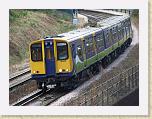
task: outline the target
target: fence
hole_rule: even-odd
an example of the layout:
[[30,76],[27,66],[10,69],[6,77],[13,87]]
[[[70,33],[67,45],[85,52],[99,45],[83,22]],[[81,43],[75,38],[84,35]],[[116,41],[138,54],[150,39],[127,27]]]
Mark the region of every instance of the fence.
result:
[[135,66],[130,68],[118,75],[100,84],[95,86],[89,90],[82,93],[76,98],[72,100],[66,104],[64,105],[69,105],[92,106],[90,105],[97,106],[108,106],[113,105],[122,99],[127,96],[131,93],[135,91],[135,90],[139,88],[139,65],[137,65]]

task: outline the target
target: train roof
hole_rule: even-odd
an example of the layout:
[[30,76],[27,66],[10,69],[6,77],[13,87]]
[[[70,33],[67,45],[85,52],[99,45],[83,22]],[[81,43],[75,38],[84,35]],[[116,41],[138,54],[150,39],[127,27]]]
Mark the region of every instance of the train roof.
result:
[[[58,35],[54,37],[51,38],[55,39],[66,40],[67,42],[71,42],[79,38],[81,38],[88,35],[95,33],[102,30],[119,23],[124,20],[129,18],[129,15],[127,15],[123,13],[121,14],[120,12],[119,14],[116,12],[112,12],[114,11],[110,12],[109,11],[105,13],[112,14],[112,16],[108,18],[104,19],[97,23],[98,25],[98,27],[88,27],[79,29],[64,33]],[[103,12],[103,10],[98,10],[101,12]]]
[[75,30],[65,33],[59,34],[57,38],[59,38],[69,41],[67,42],[71,42],[75,40],[76,39],[81,38],[90,34],[92,34],[96,32],[101,31],[101,30],[109,27],[119,23],[124,20],[130,17],[127,15],[121,15],[119,16],[113,16],[103,20],[100,22],[98,22],[99,27],[88,27]]
[[66,39],[64,40],[67,40],[69,42],[73,41],[75,39],[80,38],[84,36],[86,36],[93,33],[97,32],[101,30],[101,28],[89,27],[85,27],[87,28],[83,28],[75,30],[65,33],[60,34],[57,36],[64,38]]
[[129,18],[129,15],[123,15],[119,16],[113,16],[103,20],[99,22],[98,21],[98,26],[102,27],[103,28],[111,26],[115,24],[117,24],[124,20]]

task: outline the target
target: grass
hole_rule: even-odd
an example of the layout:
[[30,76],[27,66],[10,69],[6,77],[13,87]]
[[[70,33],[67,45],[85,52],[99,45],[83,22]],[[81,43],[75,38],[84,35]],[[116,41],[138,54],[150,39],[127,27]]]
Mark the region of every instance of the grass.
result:
[[29,44],[31,41],[43,38],[47,36],[58,34],[69,31],[75,29],[75,26],[72,25],[72,15],[70,14],[65,10],[47,10],[49,9],[43,10],[35,10],[11,9],[9,12],[9,45],[10,49],[9,58],[9,62],[10,66],[14,65],[15,64],[19,64],[26,59],[29,58]]
[[18,18],[22,18],[26,16],[27,16],[27,12],[29,11],[25,10],[19,10],[13,9],[15,10],[10,10],[9,13],[9,21],[12,22],[16,21]]

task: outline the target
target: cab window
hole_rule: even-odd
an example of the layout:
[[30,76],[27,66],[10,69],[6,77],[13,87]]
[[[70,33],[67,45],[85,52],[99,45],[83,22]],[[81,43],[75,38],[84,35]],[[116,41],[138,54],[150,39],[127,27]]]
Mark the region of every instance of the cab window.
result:
[[60,60],[64,60],[68,59],[68,47],[67,43],[63,42],[57,42],[57,59]]
[[43,60],[42,55],[42,44],[40,43],[35,43],[37,44],[32,44],[31,47],[31,60],[34,61],[42,61]]

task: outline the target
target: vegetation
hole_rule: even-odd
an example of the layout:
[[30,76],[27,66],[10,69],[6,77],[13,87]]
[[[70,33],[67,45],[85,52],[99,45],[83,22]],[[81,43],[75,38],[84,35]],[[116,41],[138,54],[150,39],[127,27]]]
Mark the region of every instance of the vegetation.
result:
[[131,17],[133,24],[137,27],[135,28],[139,29],[139,11],[140,10],[137,9],[133,10],[133,12]]
[[15,9],[11,9],[9,12],[9,57],[10,55],[9,60],[10,66],[12,65],[21,63],[23,60],[28,58],[29,56],[29,45],[31,41],[43,38],[47,36],[58,34],[69,31],[75,28],[72,24],[72,14],[70,14],[69,10],[47,10],[49,9],[43,10],[37,10]]

